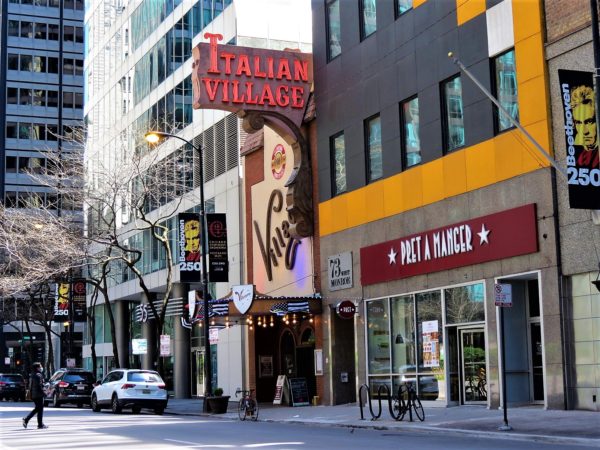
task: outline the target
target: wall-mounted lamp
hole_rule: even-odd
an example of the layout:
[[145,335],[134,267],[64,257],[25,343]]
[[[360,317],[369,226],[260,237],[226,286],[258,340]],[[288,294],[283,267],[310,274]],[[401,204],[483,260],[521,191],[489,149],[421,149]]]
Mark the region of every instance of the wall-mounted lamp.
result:
[[395,338],[395,344],[402,344],[404,343],[404,339],[402,335],[399,333],[398,333]]

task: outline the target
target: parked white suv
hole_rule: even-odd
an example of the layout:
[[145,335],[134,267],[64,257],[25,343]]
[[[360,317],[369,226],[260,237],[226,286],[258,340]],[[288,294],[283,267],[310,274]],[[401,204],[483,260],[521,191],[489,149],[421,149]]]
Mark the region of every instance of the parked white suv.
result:
[[139,413],[143,407],[153,409],[155,414],[162,415],[167,405],[168,396],[165,384],[158,372],[148,370],[130,369],[116,369],[107,374],[104,378],[93,390],[91,396],[91,407],[94,412],[99,412],[103,407],[111,409],[113,413],[117,414],[121,412],[123,408],[131,408],[133,413]]

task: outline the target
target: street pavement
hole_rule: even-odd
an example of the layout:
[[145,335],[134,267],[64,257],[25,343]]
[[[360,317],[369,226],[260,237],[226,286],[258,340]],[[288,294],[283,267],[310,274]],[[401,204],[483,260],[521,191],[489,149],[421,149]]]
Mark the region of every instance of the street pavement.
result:
[[[600,448],[600,412],[585,411],[547,410],[537,406],[515,407],[508,409],[508,423],[512,430],[499,432],[498,427],[504,425],[503,410],[491,410],[484,406],[432,407],[425,405],[425,422],[420,422],[413,415],[415,422],[408,422],[408,413],[402,422],[391,418],[386,404],[382,405],[381,417],[377,420],[372,420],[368,407],[364,409],[365,420],[361,420],[360,410],[358,404],[352,404],[333,406],[310,406],[300,407],[276,406],[261,402],[258,420],[270,422],[310,424],[308,425],[374,429],[431,433],[451,433],[467,435],[475,437],[487,437],[558,443],[569,445],[585,445]],[[202,399],[170,399],[165,414],[199,416],[207,416],[231,420],[237,418],[237,402],[230,401],[228,412],[224,414],[208,414],[202,412]],[[374,401],[373,409],[376,414],[379,406]]]

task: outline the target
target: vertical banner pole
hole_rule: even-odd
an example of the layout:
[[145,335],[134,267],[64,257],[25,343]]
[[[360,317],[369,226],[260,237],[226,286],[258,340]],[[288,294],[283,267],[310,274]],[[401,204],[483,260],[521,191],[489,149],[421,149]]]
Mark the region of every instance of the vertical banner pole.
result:
[[513,428],[508,424],[507,409],[507,400],[506,377],[506,358],[504,332],[504,307],[500,307],[500,331],[501,357],[502,368],[501,377],[502,394],[503,412],[503,419],[504,423],[497,429],[500,431],[509,431]]

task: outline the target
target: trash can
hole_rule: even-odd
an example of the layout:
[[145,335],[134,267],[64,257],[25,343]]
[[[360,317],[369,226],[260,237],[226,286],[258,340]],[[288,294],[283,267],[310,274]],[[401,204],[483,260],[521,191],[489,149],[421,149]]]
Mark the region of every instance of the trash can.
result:
[[312,401],[312,405],[314,406],[318,406],[319,404],[320,397],[318,396],[313,396]]

